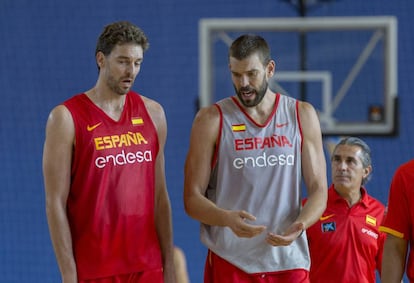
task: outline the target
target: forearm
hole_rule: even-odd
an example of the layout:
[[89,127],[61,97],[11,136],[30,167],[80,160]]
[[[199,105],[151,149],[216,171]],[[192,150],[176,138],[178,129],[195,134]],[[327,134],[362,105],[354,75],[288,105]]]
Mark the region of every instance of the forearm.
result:
[[398,238],[388,234],[384,246],[383,256],[382,263],[381,282],[386,283],[397,283],[401,282],[404,273],[406,257],[408,242],[403,239]]
[[218,207],[211,201],[205,197],[197,194],[198,195],[193,195],[185,197],[185,208],[188,215],[193,218],[204,224],[212,226],[228,226],[227,219],[226,214],[227,216],[227,211]]
[[315,223],[320,217],[326,209],[326,200],[327,202],[326,192],[324,192],[320,189],[311,194],[308,198],[305,204],[302,209],[300,214],[297,219],[297,222],[303,223],[305,228],[306,229]]
[[156,204],[155,213],[155,224],[161,250],[165,280],[166,283],[175,282],[173,247],[174,247],[173,242],[172,216],[170,202],[167,193],[164,193],[159,196]]
[[397,283],[401,282],[404,272],[404,263],[402,262],[397,258],[392,259],[391,256],[389,259],[383,260],[383,263],[381,275],[381,282],[386,283]]
[[57,261],[61,274],[62,278],[62,282],[67,283],[77,283],[77,275],[76,266],[73,253],[72,243],[72,239],[69,225],[64,208],[62,208],[55,204],[47,204],[47,217],[49,228],[50,234],[56,257]]
[[172,220],[171,209],[169,200],[165,197],[161,197],[158,203],[156,211],[156,227],[163,256],[164,262],[166,258],[172,258],[173,250],[173,239]]

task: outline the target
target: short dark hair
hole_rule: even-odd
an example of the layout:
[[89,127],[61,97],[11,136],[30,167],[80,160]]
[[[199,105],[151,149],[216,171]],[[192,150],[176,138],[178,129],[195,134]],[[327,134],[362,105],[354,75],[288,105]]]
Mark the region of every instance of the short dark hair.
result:
[[130,43],[134,43],[141,46],[145,52],[149,47],[149,42],[144,32],[138,27],[131,23],[127,21],[118,21],[105,26],[103,31],[99,37],[97,43],[96,47],[95,56],[98,52],[102,52],[106,57],[110,54],[116,45],[121,44]]
[[244,34],[233,41],[232,45],[230,46],[229,53],[229,58],[232,57],[238,59],[236,60],[241,60],[245,59],[256,52],[259,56],[263,65],[267,65],[271,59],[270,52],[271,54],[270,48],[266,41],[263,37],[257,35],[251,34]]
[[[363,168],[366,168],[372,165],[371,154],[371,150],[369,146],[362,139],[355,137],[345,137],[338,142],[333,151],[332,157],[334,154],[339,145],[344,145],[357,146],[361,148],[361,161],[363,165]],[[371,178],[371,174],[370,174],[362,180],[362,185],[366,184],[370,179]]]

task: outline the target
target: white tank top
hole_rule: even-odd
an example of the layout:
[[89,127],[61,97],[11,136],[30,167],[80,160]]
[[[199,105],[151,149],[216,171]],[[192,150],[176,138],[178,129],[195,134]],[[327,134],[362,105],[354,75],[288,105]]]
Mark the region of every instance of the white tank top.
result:
[[234,97],[223,99],[216,104],[221,116],[221,125],[220,134],[208,189],[206,193],[208,198],[222,208],[232,210],[244,210],[254,215],[258,219],[252,224],[266,225],[269,229],[255,238],[239,238],[227,227],[201,225],[201,241],[211,250],[234,265],[248,273],[273,272],[294,269],[304,269],[309,270],[310,260],[307,242],[305,233],[290,245],[285,247],[273,247],[265,242],[267,232],[282,233],[299,215],[301,208],[301,150],[302,138],[297,108],[298,100],[276,93],[274,109],[266,122],[262,125],[255,122],[243,109]]

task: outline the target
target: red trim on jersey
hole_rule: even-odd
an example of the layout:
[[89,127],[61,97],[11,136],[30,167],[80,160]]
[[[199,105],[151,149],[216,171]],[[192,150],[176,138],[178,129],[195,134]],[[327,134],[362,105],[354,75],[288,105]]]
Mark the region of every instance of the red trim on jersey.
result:
[[276,112],[276,110],[278,106],[280,98],[280,94],[276,92],[275,97],[275,103],[273,109],[271,113],[265,122],[262,124],[257,123],[246,111],[245,109],[240,103],[236,97],[231,97],[232,100],[251,122],[258,127],[262,128],[267,126],[273,118]]
[[302,153],[303,145],[303,135],[301,122],[299,112],[299,101],[296,101],[296,113],[299,129],[301,140],[301,151]]
[[223,125],[223,114],[220,107],[216,104],[213,105],[218,109],[220,117],[220,119],[218,133],[216,141],[216,145],[211,165],[211,169],[215,167],[217,162],[219,149],[221,137]]

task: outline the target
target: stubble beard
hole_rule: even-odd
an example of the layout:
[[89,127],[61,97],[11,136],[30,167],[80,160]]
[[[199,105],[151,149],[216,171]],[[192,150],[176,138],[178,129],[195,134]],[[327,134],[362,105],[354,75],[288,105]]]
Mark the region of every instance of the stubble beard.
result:
[[[127,89],[120,87],[120,86],[122,79],[116,80],[113,76],[109,76],[107,83],[108,87],[115,93],[121,96],[124,95],[125,95],[130,91],[131,87],[127,88]],[[131,85],[132,87],[132,84]]]
[[[243,105],[243,106],[248,107],[253,107],[258,105],[263,99],[268,88],[268,82],[264,79],[259,89],[255,89],[250,87],[251,86],[246,87],[242,87],[238,91],[235,85],[233,85],[235,89],[237,96]],[[252,100],[245,100],[243,97],[242,92],[247,92],[245,91],[250,92],[248,91],[253,91],[255,94],[255,98]]]

